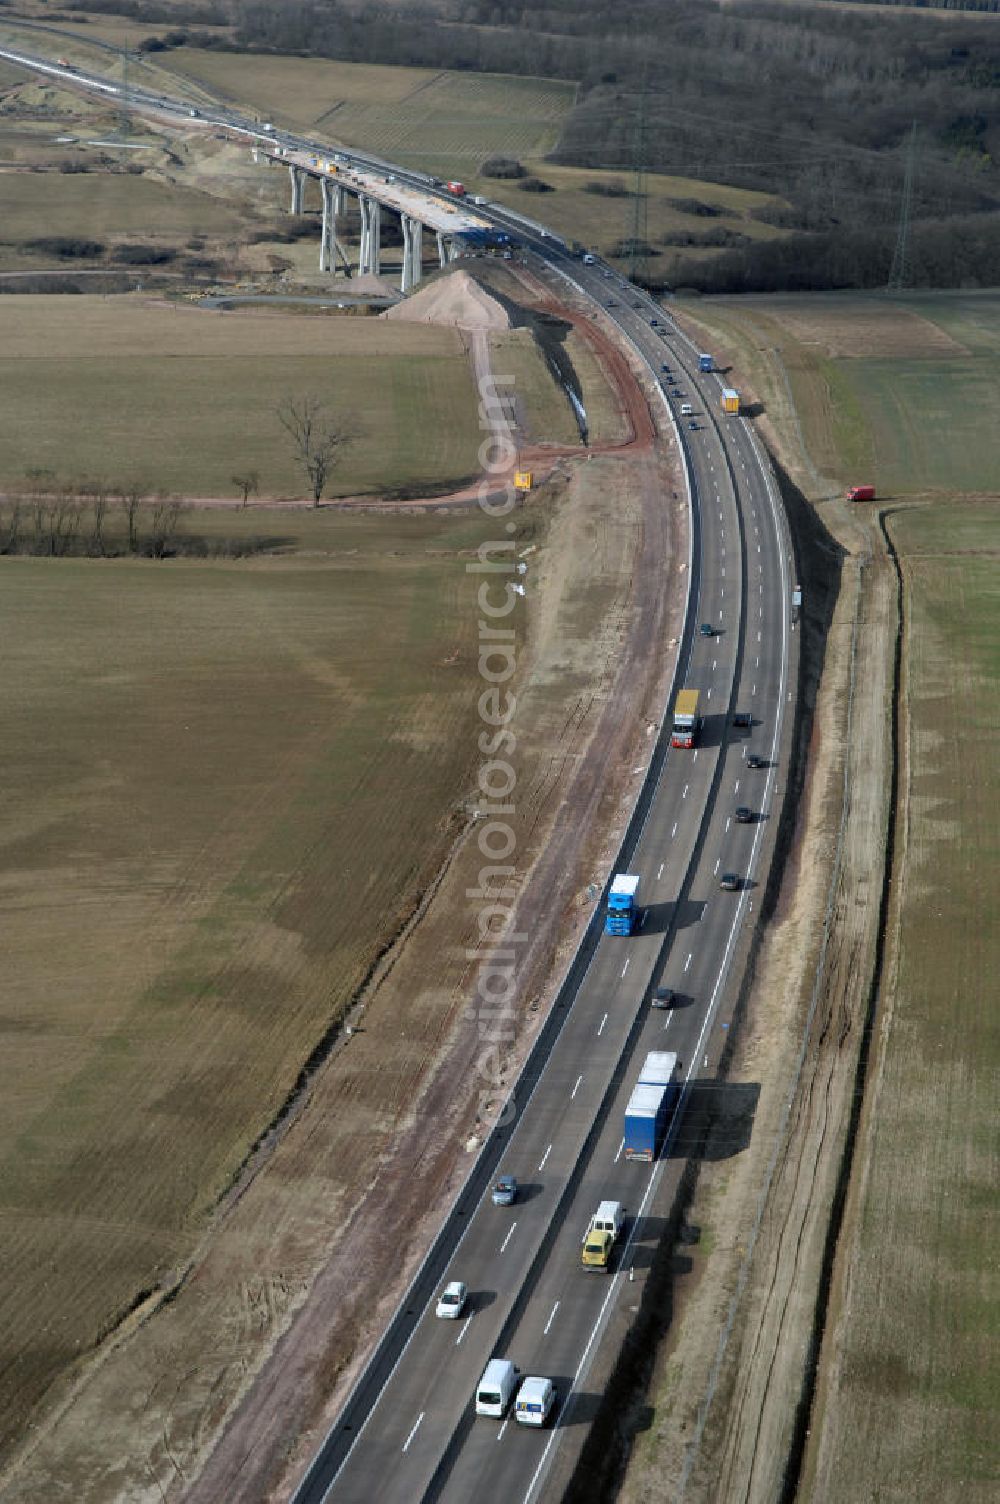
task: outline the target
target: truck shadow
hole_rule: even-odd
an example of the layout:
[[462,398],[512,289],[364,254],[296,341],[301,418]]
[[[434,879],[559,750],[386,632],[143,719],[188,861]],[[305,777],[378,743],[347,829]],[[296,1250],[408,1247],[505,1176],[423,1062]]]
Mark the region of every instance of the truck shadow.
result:
[[644,935],[666,933],[673,924],[678,931],[698,923],[702,917],[705,906],[704,902],[685,899],[678,903],[671,901],[646,906],[642,931]]
[[760,1090],[760,1083],[742,1083],[711,1079],[695,1081],[689,1094],[683,1117],[671,1141],[667,1158],[715,1162],[733,1158],[749,1147]]

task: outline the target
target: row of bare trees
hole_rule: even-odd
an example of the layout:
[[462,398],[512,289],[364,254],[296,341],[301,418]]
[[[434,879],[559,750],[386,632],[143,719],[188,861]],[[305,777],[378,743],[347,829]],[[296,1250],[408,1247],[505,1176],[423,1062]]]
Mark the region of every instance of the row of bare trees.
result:
[[114,486],[101,481],[61,483],[40,471],[31,473],[25,486],[0,498],[0,553],[10,555],[109,557],[132,554],[161,559],[169,553],[186,505],[181,498],[151,491],[137,481]]
[[[160,559],[176,551],[179,525],[188,505],[181,498],[153,490],[138,480],[115,484],[99,480],[61,482],[44,468],[28,471],[24,485],[0,497],[0,554],[26,554],[51,557],[108,557],[128,554]],[[319,506],[340,451],[352,435],[349,427],[332,420],[319,396],[288,397],[274,408],[277,418],[291,439],[295,461],[306,480],[313,507]],[[259,471],[246,466],[230,476],[244,509],[260,489]]]

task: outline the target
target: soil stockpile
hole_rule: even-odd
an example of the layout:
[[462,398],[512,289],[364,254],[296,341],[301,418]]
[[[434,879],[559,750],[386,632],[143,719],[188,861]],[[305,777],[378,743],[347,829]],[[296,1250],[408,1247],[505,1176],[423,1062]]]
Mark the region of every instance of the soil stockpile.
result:
[[527,322],[523,311],[502,295],[486,288],[464,269],[456,268],[420,290],[409,298],[385,312],[381,317],[427,323],[451,325],[466,329],[486,329],[503,330],[521,326]]

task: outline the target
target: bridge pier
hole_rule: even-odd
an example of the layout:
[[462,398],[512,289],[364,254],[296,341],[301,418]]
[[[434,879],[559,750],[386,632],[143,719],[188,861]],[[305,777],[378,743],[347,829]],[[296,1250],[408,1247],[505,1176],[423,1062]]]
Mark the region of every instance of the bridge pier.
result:
[[403,249],[402,274],[401,288],[404,294],[409,292],[420,282],[422,274],[422,222],[402,213],[401,222],[404,242]]
[[341,188],[335,189],[328,179],[321,177],[320,182],[322,197],[322,219],[321,240],[319,256],[319,270],[336,274],[337,242],[337,219],[343,196]]
[[445,239],[443,233],[439,230],[436,234],[437,247],[440,267],[443,269],[448,263],[448,256]]
[[380,254],[381,205],[378,200],[359,193],[359,204],[361,212],[361,238],[359,260],[359,274],[379,275],[381,270]]
[[298,215],[302,213],[303,203],[303,195],[305,175],[302,169],[291,163],[288,168],[291,183],[291,191],[290,214]]

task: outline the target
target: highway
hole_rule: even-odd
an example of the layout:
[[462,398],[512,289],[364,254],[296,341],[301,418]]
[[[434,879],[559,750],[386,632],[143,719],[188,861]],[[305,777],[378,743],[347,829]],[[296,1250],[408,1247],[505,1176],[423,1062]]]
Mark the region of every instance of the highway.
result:
[[[680,395],[660,394],[661,414],[683,457],[690,494],[691,555],[684,578],[664,577],[664,589],[689,591],[676,685],[700,689],[705,723],[694,750],[669,748],[669,717],[651,759],[626,869],[640,875],[644,923],[636,937],[594,937],[546,1023],[515,1093],[517,1117],[490,1138],[390,1326],[294,1495],[295,1504],[440,1501],[468,1504],[486,1484],[513,1504],[539,1499],[557,1467],[563,1477],[583,1442],[595,1398],[586,1385],[604,1333],[623,1301],[632,1268],[648,1267],[685,1160],[684,1110],[694,1085],[713,1080],[740,979],[740,962],[768,872],[797,678],[797,636],[791,621],[790,545],[774,478],[749,422],[719,413],[720,378],[698,371],[697,353],[657,304],[599,265],[586,266],[541,227],[493,206],[475,212],[518,234],[545,277],[568,282],[641,358],[659,383],[664,361],[675,371]],[[624,1106],[647,1050],[676,1050],[684,1087],[660,1159],[652,1165],[627,1162],[621,1149]],[[473,1417],[473,1393],[492,1355],[511,1358],[524,1374],[546,1374],[558,1389],[553,1425],[540,1430]],[[579,1247],[591,1215],[604,1197],[624,1202],[629,1219],[609,1277],[582,1270]],[[425,193],[439,215],[442,197],[429,179],[353,151],[342,152],[356,174],[396,178],[408,204]],[[260,138],[299,154],[329,156],[331,149],[282,132],[267,134],[238,114],[218,110],[198,124]],[[469,1313],[457,1322],[435,1319],[434,1307],[441,1285],[460,1278],[470,1289]],[[165,96],[131,92],[130,105],[176,121],[190,110]],[[513,1207],[494,1207],[488,1189],[497,1168],[516,1174],[521,1187]],[[676,989],[675,1007],[665,1012],[650,1009],[651,990],[660,984]],[[109,81],[76,71],[66,81],[108,91]],[[737,892],[720,890],[721,872],[740,876]],[[0,49],[0,55],[36,68],[43,61]],[[732,726],[736,710],[754,715],[750,730]],[[754,810],[750,824],[735,822],[737,804]],[[751,770],[744,759],[751,748],[766,764]],[[695,409],[691,420],[678,414],[682,401]]]
[[[411,1330],[376,1360],[357,1406],[346,1407],[295,1498],[299,1504],[331,1500],[471,1500],[485,1478],[518,1502],[538,1498],[556,1448],[580,1445],[585,1425],[574,1423],[574,1406],[585,1399],[587,1369],[633,1262],[648,1263],[662,1220],[642,1221],[657,1191],[668,1201],[683,1162],[683,1104],[657,1165],[627,1163],[621,1151],[624,1107],[645,1052],[658,1047],[677,1051],[686,1085],[713,1078],[735,983],[732,960],[765,874],[781,744],[792,678],[788,545],[773,483],[745,421],[715,418],[720,380],[695,374],[698,357],[674,330],[666,341],[649,327],[645,298],[616,298],[615,318],[651,365],[669,361],[699,426],[680,430],[688,455],[694,517],[690,609],[680,652],[680,682],[701,690],[707,721],[695,750],[661,749],[649,806],[629,870],[640,875],[646,918],[639,936],[601,938],[533,1093],[503,1143],[500,1167],[519,1177],[521,1196],[512,1208],[495,1208],[485,1190],[457,1218],[451,1255],[421,1303],[410,1296]],[[490,1356],[508,1356],[523,1373],[545,1374],[557,1383],[558,1409],[553,1429],[538,1432],[473,1417],[472,1400],[479,1375]],[[628,1240],[609,1279],[582,1270],[579,1245],[593,1211],[603,1198],[620,1199],[629,1213]],[[434,1297],[447,1279],[462,1279],[472,1291],[472,1314],[459,1325],[434,1318]],[[678,1005],[666,1014],[648,1008],[655,985],[674,987]],[[719,890],[719,874],[731,869],[744,880],[735,894]],[[755,723],[749,731],[733,730],[734,710],[752,711]],[[750,771],[743,757],[751,745],[770,765]],[[751,824],[734,822],[738,803],[756,812]],[[606,303],[607,281],[586,279]],[[714,636],[701,636],[702,621],[714,626]]]

